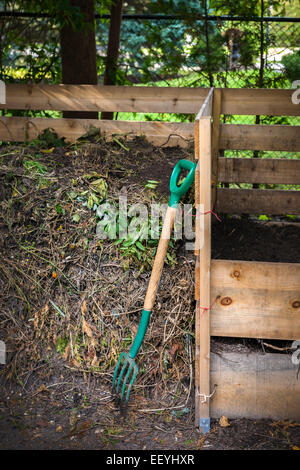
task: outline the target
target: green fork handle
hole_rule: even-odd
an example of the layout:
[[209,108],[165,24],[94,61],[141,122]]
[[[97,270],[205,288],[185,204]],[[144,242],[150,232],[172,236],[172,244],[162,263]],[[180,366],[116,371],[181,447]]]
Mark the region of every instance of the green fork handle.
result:
[[[171,233],[173,228],[177,207],[181,197],[188,191],[194,181],[194,177],[196,164],[187,160],[180,160],[175,166],[172,173],[170,181],[170,190],[171,194],[168,207],[163,226],[155,258],[151,275],[148,286],[143,309],[137,333],[129,352],[129,356],[133,359],[136,355],[143,341],[149,321],[150,316],[154,303],[163,267],[164,262],[168,247]],[[182,183],[179,187],[177,183],[183,168],[184,169],[190,171]]]
[[142,343],[148,326],[149,320],[151,314],[151,310],[147,310],[143,309],[142,314],[139,325],[138,330],[133,343],[131,347],[129,352],[129,356],[133,359],[136,355]]

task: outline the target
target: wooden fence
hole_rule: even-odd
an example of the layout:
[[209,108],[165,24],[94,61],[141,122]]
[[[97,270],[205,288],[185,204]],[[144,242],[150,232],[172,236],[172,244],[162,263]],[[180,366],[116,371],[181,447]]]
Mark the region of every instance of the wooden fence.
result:
[[[220,158],[220,150],[266,150],[296,152],[300,151],[300,139],[299,126],[277,125],[238,125],[221,123],[220,115],[300,116],[300,106],[292,103],[292,90],[232,89],[109,87],[85,85],[7,85],[7,102],[0,109],[75,111],[107,111],[153,113],[185,113],[197,116],[194,123],[114,121],[17,117],[0,116],[0,141],[25,141],[35,138],[46,128],[51,128],[72,142],[88,132],[92,126],[108,138],[115,134],[144,135],[156,145],[184,145],[195,142],[195,157],[198,161],[195,180],[195,200],[197,204],[195,294],[196,300],[195,393],[196,425],[208,431],[211,416],[231,416],[287,418],[300,419],[300,381],[296,377],[296,367],[291,361],[290,355],[225,354],[220,357],[210,353],[210,337],[215,336],[280,339],[287,340],[300,339],[300,264],[251,262],[231,260],[211,260],[211,210],[228,213],[269,214],[300,214],[300,191],[290,190],[234,189],[227,187],[219,187],[219,183],[254,183],[300,185],[300,161],[296,159]],[[205,214],[202,227],[199,206]],[[200,250],[201,236],[205,242]]]
[[[291,355],[226,353],[219,356],[210,352],[210,336],[291,340],[300,340],[300,264],[228,260],[211,260],[211,210],[233,213],[300,213],[300,191],[219,188],[217,182],[237,183],[300,184],[300,161],[280,159],[251,159],[218,157],[220,148],[234,149],[238,148],[265,149],[299,151],[299,126],[267,126],[259,125],[247,126],[220,124],[220,113],[222,109],[223,92],[211,90],[197,115],[195,123],[195,156],[198,160],[195,183],[195,198],[197,205],[196,228],[196,242],[195,297],[197,302],[195,336],[196,340],[195,359],[195,423],[205,432],[210,429],[210,417],[218,417],[223,414],[229,417],[274,418],[300,419],[300,382],[297,378],[297,366],[292,363]],[[260,90],[258,89],[256,113],[268,114],[270,104],[259,101]],[[274,102],[277,95],[278,108],[274,105],[273,112],[279,113],[282,94],[274,90]],[[234,92],[229,91],[237,107]],[[294,114],[298,113],[298,108],[294,107]],[[248,96],[247,91],[243,90],[244,96]],[[248,109],[243,102],[242,109]]]

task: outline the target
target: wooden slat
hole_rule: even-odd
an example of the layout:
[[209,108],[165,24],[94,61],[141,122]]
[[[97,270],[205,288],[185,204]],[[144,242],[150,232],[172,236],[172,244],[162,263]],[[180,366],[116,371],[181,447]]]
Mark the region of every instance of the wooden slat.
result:
[[221,158],[218,159],[218,176],[219,182],[236,183],[254,183],[277,184],[300,184],[300,159],[296,160],[288,159],[277,159],[243,158]]
[[212,139],[212,208],[214,208],[216,201],[217,197],[218,175],[219,171],[218,170],[218,163],[220,144],[220,124],[221,102],[221,89],[216,89],[218,90],[214,90],[213,103],[213,116]]
[[[166,87],[116,87],[95,85],[57,85],[7,84],[7,105],[1,105],[0,109],[23,109],[66,110],[109,111],[142,112],[198,113],[201,106],[208,92],[208,88]],[[292,95],[296,90],[262,89],[222,89],[222,114],[259,115],[273,115],[300,116],[300,107],[292,103]]]
[[[210,289],[210,275],[211,253],[211,215],[209,211],[211,210],[211,116],[199,118],[199,159],[200,181],[200,210],[207,214],[203,216],[203,243],[200,250],[200,275],[199,279],[200,291],[198,306],[196,310],[196,321],[197,325],[196,336],[196,351],[198,345],[198,357],[196,363],[200,368],[199,380],[196,384],[196,397],[198,417],[196,413],[196,425],[201,427],[204,431],[203,419],[209,420],[210,416],[210,399],[208,398],[210,394]],[[208,309],[202,311],[202,306]],[[199,219],[196,223],[200,223]]]
[[222,354],[212,354],[211,363],[211,388],[217,385],[211,404],[211,416],[218,419],[223,415],[229,418],[242,418],[284,420],[300,421],[300,407],[299,403],[300,389],[300,381],[297,377],[298,366],[292,363],[291,354],[257,353],[238,353],[222,352]]
[[202,219],[200,219],[200,168],[199,161],[198,163],[195,170],[195,205],[196,211],[195,232],[195,248],[194,253],[196,256],[199,255],[200,251],[201,239],[201,230],[203,230],[203,227],[201,227],[201,223]]
[[107,111],[154,113],[185,113],[196,114],[206,97],[208,92],[208,88],[166,87],[133,87],[89,85],[55,85],[7,84],[7,101],[6,105],[0,105],[0,109],[64,110]]
[[211,333],[215,336],[254,338],[262,338],[292,340],[300,338],[300,264],[294,263],[281,263],[223,260],[213,260],[211,268],[211,303],[219,296],[221,297],[214,303],[211,314]]
[[33,118],[15,117],[0,117],[0,140],[7,141],[15,141],[20,142],[35,139],[45,128],[51,128],[61,137],[65,137],[67,141],[74,142],[80,137],[88,132],[91,127],[99,128],[100,133],[109,137],[113,134],[128,134],[128,139],[137,135],[145,135],[149,141],[156,145],[174,146],[178,145],[183,147],[188,145],[194,138],[194,123],[158,122],[119,121],[72,119]]
[[211,117],[212,115],[212,106],[213,102],[214,88],[211,88],[208,93],[195,119],[196,121],[204,117]]
[[296,91],[292,89],[236,89],[238,88],[228,89],[222,89],[222,114],[245,115],[258,115],[281,116],[300,116],[300,106],[292,103],[292,94]]
[[239,150],[259,150],[288,151],[293,152],[300,151],[300,126],[278,125],[257,125],[221,124],[220,148],[224,149]]
[[272,190],[242,189],[218,188],[218,197],[215,209],[219,213],[242,214],[240,213],[251,214],[257,214],[276,215],[289,214],[300,215],[300,191],[284,190]]

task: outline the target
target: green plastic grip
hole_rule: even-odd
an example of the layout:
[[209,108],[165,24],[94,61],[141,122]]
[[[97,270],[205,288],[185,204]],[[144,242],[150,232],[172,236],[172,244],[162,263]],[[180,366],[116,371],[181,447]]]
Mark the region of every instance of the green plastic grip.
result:
[[135,357],[143,341],[147,328],[151,312],[151,310],[147,310],[143,309],[139,325],[138,330],[133,343],[130,349],[129,354],[130,357],[133,358]]
[[[170,184],[170,190],[171,194],[169,202],[169,207],[176,207],[178,204],[182,196],[188,191],[192,184],[194,180],[195,170],[197,164],[188,160],[182,159],[181,158],[175,166],[171,175]],[[180,175],[183,169],[190,171],[188,174],[180,186],[179,187],[177,183]]]

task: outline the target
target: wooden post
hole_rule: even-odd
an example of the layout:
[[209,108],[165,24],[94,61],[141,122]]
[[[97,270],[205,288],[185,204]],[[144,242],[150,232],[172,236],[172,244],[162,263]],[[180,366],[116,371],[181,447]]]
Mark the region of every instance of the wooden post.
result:
[[221,99],[222,93],[221,89],[215,89],[213,97],[213,108],[212,112],[213,116],[212,133],[212,208],[214,208],[217,198],[218,174],[219,143],[220,139],[220,123],[221,103]]
[[211,168],[212,163],[211,158],[212,154],[211,143],[211,121],[212,109],[213,89],[211,89],[196,119],[196,125],[198,125],[199,133],[198,147],[199,163],[196,168],[199,174],[199,189],[195,188],[199,193],[199,199],[196,194],[196,201],[199,201],[200,205],[197,209],[196,228],[196,234],[198,229],[202,229],[200,246],[195,248],[198,255],[197,248],[199,248],[199,256],[196,263],[196,289],[200,291],[196,293],[197,304],[196,311],[195,340],[196,340],[195,361],[195,416],[196,426],[201,428],[202,432],[207,432],[210,428],[210,326],[210,308],[211,304],[210,285],[211,241]]
[[210,405],[209,399],[210,391],[210,307],[211,303],[210,288],[211,241],[211,204],[211,117],[200,118],[200,202],[204,215],[203,228],[203,245],[200,250],[200,297],[198,309],[198,315],[200,318],[200,383],[198,400],[200,400],[199,407],[199,423],[203,433],[210,429],[210,413],[209,415]]

